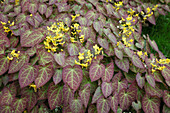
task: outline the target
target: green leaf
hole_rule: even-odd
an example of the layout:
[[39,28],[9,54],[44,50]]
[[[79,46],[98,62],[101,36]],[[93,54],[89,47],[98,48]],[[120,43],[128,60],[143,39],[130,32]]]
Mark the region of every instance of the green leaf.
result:
[[11,106],[7,105],[2,105],[0,108],[1,113],[12,113],[14,110]]
[[136,67],[140,68],[144,68],[143,64],[137,55],[133,55],[132,58],[132,62]]
[[61,52],[57,53],[55,53],[54,56],[55,61],[61,66],[64,66],[65,62],[65,53]]

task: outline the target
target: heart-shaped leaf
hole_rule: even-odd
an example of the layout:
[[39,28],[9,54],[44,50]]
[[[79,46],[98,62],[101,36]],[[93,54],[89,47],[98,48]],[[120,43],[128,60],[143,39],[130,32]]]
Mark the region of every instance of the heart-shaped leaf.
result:
[[77,99],[71,98],[69,103],[71,111],[74,113],[80,113],[80,111],[81,111],[83,106],[82,105],[82,101],[79,99]]
[[14,110],[11,106],[7,105],[2,105],[0,109],[1,113],[12,113]]
[[142,74],[138,73],[137,72],[136,79],[137,83],[140,88],[142,89],[145,84],[145,78],[140,75]]
[[41,15],[45,14],[45,13],[47,10],[47,5],[43,3],[40,3],[38,9],[38,10],[41,14]]
[[88,109],[88,113],[97,113],[97,109],[95,105],[90,105]]
[[97,102],[97,109],[98,113],[108,113],[110,109],[109,100],[104,98],[100,98]]
[[78,89],[83,77],[83,73],[81,67],[77,65],[73,66],[73,67],[69,65],[65,67],[64,66],[62,75],[64,83],[67,83],[70,87],[72,89],[75,91]]
[[68,51],[70,55],[71,56],[78,55],[79,51],[79,48],[77,47],[78,46],[72,43],[70,43],[67,47]]
[[103,37],[98,36],[97,40],[100,46],[107,50],[109,49],[109,44],[106,38],[101,38]]
[[29,11],[31,14],[35,14],[36,13],[38,9],[38,5],[33,3],[30,3],[29,6]]
[[25,64],[20,70],[19,73],[19,83],[21,88],[25,87],[32,83],[35,79],[38,74],[38,70],[35,66],[34,68],[30,63]]
[[49,18],[51,15],[53,11],[52,5],[51,7],[50,5],[47,9],[45,14],[46,18]]
[[146,79],[149,84],[153,87],[155,87],[155,80],[153,76],[146,73],[145,76]]
[[112,61],[111,63],[107,64],[105,69],[105,73],[102,77],[102,81],[105,82],[110,82],[111,78],[112,79],[114,71],[114,65]]
[[103,94],[102,93],[100,85],[96,90],[93,96],[92,100],[92,104],[97,102],[99,98],[101,98]]
[[19,58],[19,59],[16,58],[12,60],[12,63],[11,61],[8,73],[14,73],[20,70],[24,64],[29,62],[29,56],[28,55],[24,53],[20,53]]
[[89,72],[90,78],[92,82],[97,80],[101,78],[104,73],[105,69],[105,66],[103,64],[99,64],[94,62],[93,64],[92,62],[92,66],[91,64]]
[[55,53],[54,56],[54,58],[57,63],[61,66],[64,66],[65,62],[65,54],[62,52],[57,53],[59,54]]
[[114,52],[117,58],[118,57],[121,61],[123,58],[123,52],[117,48],[114,48]]
[[57,69],[54,74],[53,78],[53,82],[55,83],[56,86],[62,79],[62,69]]
[[48,102],[51,110],[55,109],[57,105],[58,106],[61,106],[63,99],[63,90],[62,92],[63,87],[56,85],[53,83],[51,83],[48,88]]
[[69,88],[69,87],[66,83],[63,88],[63,95],[64,105],[70,104],[69,103],[70,98],[73,98],[74,96],[73,90]]
[[133,55],[132,58],[132,62],[136,67],[140,68],[144,68],[143,64],[137,55]]
[[39,88],[48,82],[51,78],[54,72],[52,71],[54,71],[53,68],[52,64],[50,63],[48,64],[47,64],[44,66],[39,66],[39,70],[37,78],[35,80],[35,84],[37,87],[38,88]]
[[112,110],[116,113],[117,113],[118,105],[118,95],[115,91],[112,97],[111,95],[109,98],[110,102],[110,106]]
[[129,67],[129,60],[126,58],[121,59],[123,60],[117,59],[115,56],[115,64],[122,70],[128,73]]
[[11,93],[9,88],[5,87],[4,87],[2,91],[2,96],[0,95],[1,96],[0,99],[0,106],[5,105],[10,105],[12,102],[14,98],[14,97]]
[[164,90],[163,99],[163,100],[170,109],[170,92],[166,90]]
[[12,105],[14,109],[15,107],[15,109],[14,113],[19,113],[23,112],[26,107],[27,101],[27,97],[22,97],[24,98],[16,99],[14,101]]
[[0,55],[0,75],[2,75],[7,71],[9,67],[9,63],[10,63],[6,56],[2,55]]
[[156,96],[150,96],[146,94],[145,95],[142,100],[142,107],[145,113],[153,113],[151,112],[155,113],[159,113],[160,109],[160,99]]
[[90,84],[86,84],[82,90],[80,90],[79,95],[85,107],[86,109],[89,101],[90,95]]
[[112,83],[104,82],[103,82],[101,86],[102,92],[106,99],[110,94],[111,94],[113,90],[112,85]]

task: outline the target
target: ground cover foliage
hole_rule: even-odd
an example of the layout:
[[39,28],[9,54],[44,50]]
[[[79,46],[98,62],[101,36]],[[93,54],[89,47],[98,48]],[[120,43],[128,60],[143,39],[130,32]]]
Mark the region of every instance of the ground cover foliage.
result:
[[[169,90],[170,82],[170,59],[166,58],[159,49],[155,41],[150,39],[148,34],[142,35],[142,26],[149,23],[155,25],[155,19],[160,15],[165,15],[170,11],[167,0],[154,1],[126,0],[53,0],[6,0],[0,2],[0,113],[46,113],[61,112],[66,113],[70,112],[75,113],[117,113],[126,112],[149,113],[168,113],[170,110],[170,94]],[[154,50],[154,55],[150,50]]]

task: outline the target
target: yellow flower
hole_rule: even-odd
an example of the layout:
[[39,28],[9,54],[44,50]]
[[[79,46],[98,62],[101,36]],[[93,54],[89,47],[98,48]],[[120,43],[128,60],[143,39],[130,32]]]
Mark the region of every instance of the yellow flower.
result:
[[31,17],[34,15],[30,14]]
[[13,60],[13,57],[11,57],[7,56],[8,61],[9,60]]
[[153,73],[157,70],[152,69],[152,73]]
[[141,57],[143,55],[142,51],[138,51],[137,54]]
[[37,92],[37,86],[34,84],[32,83],[29,85],[31,89],[31,87],[34,88],[34,92]]

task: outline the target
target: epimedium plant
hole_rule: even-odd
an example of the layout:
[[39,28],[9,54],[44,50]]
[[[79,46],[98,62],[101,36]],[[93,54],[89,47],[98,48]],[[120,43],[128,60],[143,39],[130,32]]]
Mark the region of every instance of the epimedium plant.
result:
[[[142,30],[142,25],[150,24],[156,24],[155,19],[159,14],[165,15],[170,10],[168,6],[168,0],[160,1],[164,3],[159,3],[155,4],[151,1],[129,0],[53,0],[6,0],[1,2],[0,7],[0,96],[0,112],[5,113],[9,113],[13,112],[18,113],[26,112],[30,113],[61,112],[65,113],[69,112],[76,113],[86,112],[91,113],[119,113],[128,111],[132,112],[157,113],[161,112],[166,113],[170,112],[170,94],[169,90],[170,82],[170,59],[166,58],[158,48],[155,41],[150,40],[148,35],[141,36]],[[156,54],[151,53],[150,48],[154,49]]]

